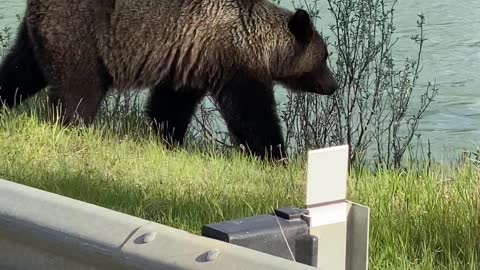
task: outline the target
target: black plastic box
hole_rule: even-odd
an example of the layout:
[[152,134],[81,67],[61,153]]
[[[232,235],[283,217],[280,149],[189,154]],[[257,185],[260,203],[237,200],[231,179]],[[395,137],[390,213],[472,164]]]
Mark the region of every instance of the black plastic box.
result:
[[274,214],[269,214],[232,220],[219,223],[209,224],[202,227],[202,236],[208,237],[273,255],[292,260],[292,253],[296,261],[307,264],[312,265],[316,264],[317,250],[318,245],[316,237],[309,235],[309,228],[307,224],[301,217],[306,211],[303,209],[290,207],[275,210]]

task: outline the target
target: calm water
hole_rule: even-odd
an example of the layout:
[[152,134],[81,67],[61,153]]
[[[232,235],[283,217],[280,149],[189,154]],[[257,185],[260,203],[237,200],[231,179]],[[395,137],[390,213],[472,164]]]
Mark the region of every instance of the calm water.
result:
[[[425,34],[428,39],[425,45],[423,57],[423,70],[419,80],[420,84],[425,84],[429,81],[436,81],[440,92],[427,112],[426,116],[420,126],[422,135],[429,138],[433,144],[435,157],[442,159],[444,149],[450,154],[454,151],[459,151],[463,148],[474,149],[478,146],[477,140],[480,135],[480,33],[480,0],[463,0],[462,4],[449,0],[400,0],[397,5],[395,18],[397,29],[396,33],[400,40],[396,47],[395,57],[401,59],[407,56],[412,56],[412,50],[415,46],[409,38],[412,34],[416,33],[417,13],[423,13],[426,17]],[[0,14],[5,17],[0,21],[0,26],[16,23],[15,14],[24,12],[25,0],[1,0],[0,7]]]

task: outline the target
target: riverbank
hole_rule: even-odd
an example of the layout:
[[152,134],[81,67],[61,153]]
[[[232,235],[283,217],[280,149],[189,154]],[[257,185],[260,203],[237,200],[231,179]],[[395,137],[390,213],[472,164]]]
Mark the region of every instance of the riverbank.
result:
[[[193,149],[170,151],[160,146],[142,122],[127,118],[107,125],[105,120],[91,128],[64,128],[44,122],[31,111],[0,114],[0,177],[158,222],[198,234],[203,224],[270,212],[274,207],[289,206],[302,206],[305,174],[305,162],[295,161],[285,167],[267,166],[237,155],[227,156],[210,151],[204,152]],[[375,173],[354,168],[349,181],[348,199],[371,206],[370,257],[370,269],[475,269],[480,257],[480,214],[479,209],[480,169],[470,164],[458,164],[451,167],[432,167],[428,170],[411,167],[404,171],[380,171]]]
[[[405,57],[415,57],[415,51],[411,51],[415,44],[409,37],[417,33],[417,13],[424,13],[426,18],[425,29],[426,41],[422,58],[422,71],[412,101],[410,112],[416,112],[421,98],[417,96],[425,89],[428,82],[436,82],[439,92],[432,104],[426,112],[417,132],[421,135],[421,141],[425,149],[429,142],[434,150],[432,154],[437,161],[448,162],[459,154],[462,149],[473,150],[479,147],[478,143],[480,120],[480,96],[477,90],[480,86],[480,78],[476,75],[480,69],[480,54],[479,50],[480,38],[480,32],[469,30],[478,28],[480,21],[476,19],[480,8],[480,1],[469,0],[460,5],[453,5],[451,1],[445,0],[438,1],[416,1],[412,4],[409,0],[396,2],[394,23],[396,27],[393,39],[399,39],[392,49],[396,65],[400,67],[404,65]],[[7,28],[16,29],[18,22],[17,15],[22,15],[26,5],[26,1],[20,0],[3,0],[0,4],[0,30]],[[328,3],[324,0],[320,0],[319,5],[319,13],[321,18],[318,24],[319,29],[333,38],[328,25],[334,21],[328,9]],[[281,0],[283,6],[293,9],[292,2]],[[299,4],[304,1],[292,1]]]

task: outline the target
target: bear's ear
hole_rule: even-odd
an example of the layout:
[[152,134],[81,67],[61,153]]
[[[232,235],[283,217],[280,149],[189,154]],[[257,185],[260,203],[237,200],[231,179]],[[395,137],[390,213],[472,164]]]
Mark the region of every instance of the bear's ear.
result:
[[294,35],[298,42],[302,43],[306,43],[310,42],[313,37],[314,33],[313,25],[312,25],[310,17],[307,11],[302,9],[298,9],[295,13],[290,19],[288,25],[290,31]]

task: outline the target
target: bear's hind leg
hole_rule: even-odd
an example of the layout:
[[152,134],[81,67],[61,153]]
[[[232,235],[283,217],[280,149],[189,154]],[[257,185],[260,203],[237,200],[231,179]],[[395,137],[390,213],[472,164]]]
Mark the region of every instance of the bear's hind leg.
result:
[[87,65],[82,68],[78,67],[73,69],[74,63],[64,67],[56,72],[52,72],[51,85],[49,92],[49,113],[54,120],[59,120],[63,125],[72,124],[78,124],[82,123],[88,125],[92,123],[103,99],[111,82],[111,78],[107,74],[103,65],[96,63],[92,63],[92,69]]
[[266,159],[276,161],[281,160],[286,158],[286,153],[284,149],[284,141],[281,130],[280,122],[276,112],[276,106],[272,86],[265,83],[250,79],[248,76],[237,73],[221,90],[213,94],[221,113],[226,123],[233,141],[237,145],[243,144],[251,154],[262,159]]
[[[82,123],[90,124],[93,120],[108,88],[112,83],[112,78],[106,68],[101,57],[101,51],[97,44],[98,36],[95,32],[101,30],[94,19],[93,10],[89,10],[90,4],[70,3],[59,1],[52,8],[48,8],[46,3],[34,5],[30,8],[30,14],[42,14],[41,20],[36,18],[39,16],[26,16],[29,23],[32,41],[35,45],[37,58],[49,83],[48,93],[49,97],[49,117],[65,125]],[[80,4],[84,9],[78,9]]]
[[170,146],[175,146],[183,144],[186,131],[193,115],[198,104],[204,96],[205,91],[196,89],[186,88],[174,89],[169,81],[162,81],[153,88],[147,105],[147,115],[151,118],[154,130],[162,137],[162,140]]

